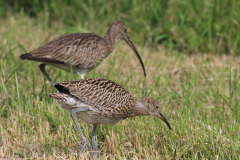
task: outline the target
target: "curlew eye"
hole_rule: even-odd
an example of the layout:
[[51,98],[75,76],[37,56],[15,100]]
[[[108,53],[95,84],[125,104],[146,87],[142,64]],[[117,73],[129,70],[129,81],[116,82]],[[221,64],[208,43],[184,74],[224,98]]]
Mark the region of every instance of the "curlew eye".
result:
[[125,32],[127,32],[127,29],[125,29]]
[[156,109],[160,108],[158,107],[160,106],[156,106]]

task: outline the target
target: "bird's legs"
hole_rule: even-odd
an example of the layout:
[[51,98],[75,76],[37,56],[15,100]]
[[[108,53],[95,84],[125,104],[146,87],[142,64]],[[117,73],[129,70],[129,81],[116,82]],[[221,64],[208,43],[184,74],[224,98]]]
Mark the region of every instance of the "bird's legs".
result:
[[76,112],[80,112],[89,111],[89,109],[85,108],[75,108],[77,109],[72,109],[71,112],[71,116],[81,136],[81,141],[79,142],[80,150],[80,157],[82,153],[85,152],[87,145],[87,140],[85,136],[83,134],[79,125],[78,120],[77,122]]
[[97,149],[97,144],[95,140],[95,137],[97,125],[95,123],[93,126],[92,138],[91,142],[92,150],[94,154],[95,159],[98,160]]
[[45,76],[46,77],[53,87],[54,87],[55,83],[54,83],[46,72],[45,69],[46,64],[40,64],[39,67],[41,71]]

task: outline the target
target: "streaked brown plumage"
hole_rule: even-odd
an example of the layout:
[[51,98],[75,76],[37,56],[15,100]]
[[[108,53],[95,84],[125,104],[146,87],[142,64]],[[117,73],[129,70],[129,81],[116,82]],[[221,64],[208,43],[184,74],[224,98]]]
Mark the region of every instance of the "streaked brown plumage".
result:
[[48,79],[53,86],[54,84],[50,78],[45,71],[44,66],[49,65],[65,70],[69,72],[73,71],[73,73],[80,73],[82,80],[86,73],[94,68],[95,64],[99,65],[102,61],[105,58],[111,53],[120,39],[124,39],[134,51],[139,59],[143,69],[145,77],[146,76],[145,69],[143,63],[139,54],[135,47],[132,43],[127,35],[127,28],[123,22],[117,21],[110,26],[104,38],[103,38],[98,35],[91,33],[79,33],[64,35],[57,38],[39,48],[27,53],[20,56],[21,59],[26,59],[41,62],[40,68],[43,73]]
[[[86,79],[88,80],[66,81],[62,82],[55,85],[56,89],[61,93],[50,93],[49,96],[57,100],[57,102],[61,104],[63,108],[70,110],[74,119],[74,114],[86,122],[92,124],[95,128],[93,132],[95,136],[95,129],[98,124],[110,124],[114,125],[120,121],[125,119],[129,117],[138,116],[150,115],[158,117],[165,122],[170,129],[171,129],[170,125],[158,109],[159,105],[157,101],[152,98],[145,98],[140,101],[136,102],[129,92],[124,88],[116,83],[109,80],[99,79]],[[80,109],[81,111],[72,113],[72,110],[76,109]],[[77,120],[74,120],[74,121],[77,126]],[[96,145],[94,141],[91,145]],[[81,136],[83,135],[80,129]],[[84,143],[88,143],[85,140]],[[97,151],[94,148],[93,151]],[[97,154],[94,155],[97,157]]]

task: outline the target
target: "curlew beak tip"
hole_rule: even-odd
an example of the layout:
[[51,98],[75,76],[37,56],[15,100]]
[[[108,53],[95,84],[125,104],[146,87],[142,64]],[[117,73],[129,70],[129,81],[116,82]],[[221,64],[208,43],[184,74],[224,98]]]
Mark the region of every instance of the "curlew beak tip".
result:
[[170,125],[166,119],[162,114],[160,111],[157,116],[163,121],[164,121],[170,130],[172,130],[171,126]]

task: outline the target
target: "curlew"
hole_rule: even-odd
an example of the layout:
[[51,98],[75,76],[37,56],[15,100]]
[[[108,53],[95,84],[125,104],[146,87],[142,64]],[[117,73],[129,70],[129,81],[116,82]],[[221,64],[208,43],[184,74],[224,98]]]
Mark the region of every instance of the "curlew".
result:
[[146,77],[145,69],[144,65],[140,56],[137,50],[131,41],[127,34],[127,28],[123,22],[117,21],[112,23],[109,28],[104,38],[96,34],[90,33],[81,33],[69,34],[61,36],[34,50],[28,53],[21,55],[20,58],[34,61],[41,62],[39,66],[42,72],[50,82],[53,87],[54,83],[46,72],[45,70],[45,66],[48,65],[70,72],[76,73],[80,73],[81,79],[84,79],[85,74],[94,68],[95,65],[99,65],[102,61],[105,58],[111,53],[120,39],[124,39],[129,45],[133,50],[137,56],[142,66],[143,72]]
[[60,93],[50,93],[49,96],[57,100],[57,101],[63,108],[71,111],[71,116],[81,136],[81,141],[79,142],[80,148],[80,155],[86,150],[87,141],[81,130],[80,126],[77,120],[77,117],[81,118],[84,121],[93,125],[93,130],[92,135],[91,144],[95,159],[98,159],[97,152],[97,144],[95,140],[96,129],[97,125],[102,124],[110,124],[114,125],[123,120],[130,117],[137,116],[145,116],[149,115],[158,117],[165,122],[170,130],[171,127],[167,120],[164,117],[159,110],[159,103],[152,98],[145,98],[140,101],[136,102],[128,91],[124,88],[116,83],[109,80],[99,79],[85,79],[87,80],[66,81],[56,84],[55,87]]

